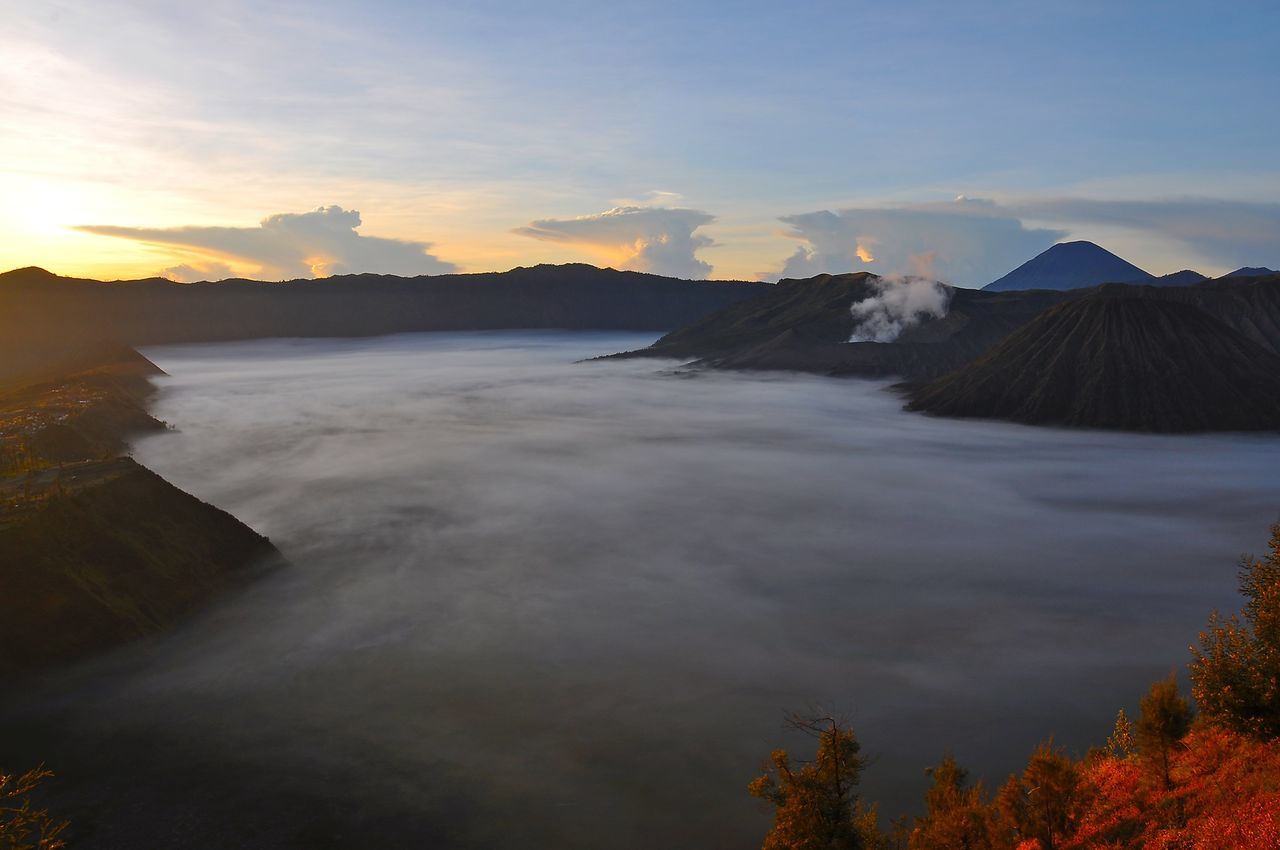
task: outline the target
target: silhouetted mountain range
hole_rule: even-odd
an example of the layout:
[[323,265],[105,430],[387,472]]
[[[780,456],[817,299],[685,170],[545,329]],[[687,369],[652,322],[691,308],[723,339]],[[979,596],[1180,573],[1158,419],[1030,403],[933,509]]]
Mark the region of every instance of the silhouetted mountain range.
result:
[[688,323],[709,312],[758,295],[767,284],[726,281],[688,281],[577,264],[536,266],[499,273],[411,277],[366,274],[271,283],[235,279],[214,283],[180,284],[158,278],[110,283],[59,277],[34,267],[0,274],[0,333],[83,341],[89,338],[111,339],[132,345],[287,336],[357,336],[419,331],[528,328],[666,330]]
[[1090,287],[1109,282],[1149,282],[1155,280],[1153,275],[1093,243],[1085,240],[1056,244],[1002,277],[982,288],[993,291],[1029,290],[1036,289],[1063,290]]
[[1243,267],[1223,276],[1224,278],[1237,277],[1259,277],[1277,274],[1280,274],[1277,270],[1270,269],[1265,267]]
[[1195,271],[1186,269],[1147,280],[1133,280],[1124,282],[1159,286],[1189,286],[1209,280],[1207,276]]

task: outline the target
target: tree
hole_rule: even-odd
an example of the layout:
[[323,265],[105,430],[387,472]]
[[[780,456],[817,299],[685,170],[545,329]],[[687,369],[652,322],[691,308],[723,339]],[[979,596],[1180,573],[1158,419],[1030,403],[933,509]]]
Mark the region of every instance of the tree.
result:
[[770,769],[749,784],[748,790],[753,796],[766,800],[774,806],[774,823],[763,844],[763,850],[864,850],[867,845],[864,834],[868,827],[867,812],[859,807],[855,792],[865,761],[860,755],[860,745],[853,730],[830,716],[792,715],[786,725],[817,739],[817,753],[813,762],[793,764],[787,752],[780,749],[772,752]]
[[1280,738],[1280,522],[1271,527],[1270,553],[1266,559],[1244,558],[1240,568],[1239,587],[1245,601],[1242,612],[1225,620],[1214,612],[1206,630],[1200,633],[1199,648],[1192,647],[1191,679],[1193,696],[1204,714],[1230,728],[1265,741]]
[[999,813],[995,806],[985,798],[981,785],[967,786],[967,771],[960,767],[952,755],[948,753],[939,765],[925,771],[934,781],[926,795],[927,814],[917,819],[910,835],[909,850],[995,850],[1011,845],[1011,832],[1002,826]]
[[1137,748],[1133,725],[1122,707],[1118,712],[1112,735],[1108,739],[1105,750],[1107,755],[1121,759],[1125,758]]
[[53,772],[42,766],[21,775],[9,774],[0,771],[0,847],[4,850],[60,850],[67,845],[60,837],[69,823],[56,821],[47,810],[34,808],[30,795],[42,781],[53,776]]
[[1088,792],[1080,767],[1050,741],[1038,745],[1021,776],[1011,776],[998,795],[999,810],[1023,839],[1038,840],[1043,850],[1055,850],[1073,835],[1088,802]]
[[1167,679],[1154,683],[1140,704],[1141,713],[1136,727],[1135,738],[1139,751],[1158,765],[1166,791],[1173,787],[1170,771],[1170,754],[1190,730],[1192,714],[1188,701],[1179,694],[1175,675],[1171,673]]

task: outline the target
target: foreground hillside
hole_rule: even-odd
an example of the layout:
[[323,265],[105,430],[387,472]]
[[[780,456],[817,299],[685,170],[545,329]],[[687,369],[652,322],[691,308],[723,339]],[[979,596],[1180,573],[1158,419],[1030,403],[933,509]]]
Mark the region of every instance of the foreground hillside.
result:
[[146,412],[145,403],[152,391],[149,378],[160,371],[134,350],[117,346],[54,349],[48,358],[30,357],[40,349],[28,346],[8,361],[8,390],[0,394],[0,598],[5,612],[0,619],[0,674],[71,660],[163,628],[277,554],[269,542],[229,515],[190,496],[122,455],[129,435],[165,427]]

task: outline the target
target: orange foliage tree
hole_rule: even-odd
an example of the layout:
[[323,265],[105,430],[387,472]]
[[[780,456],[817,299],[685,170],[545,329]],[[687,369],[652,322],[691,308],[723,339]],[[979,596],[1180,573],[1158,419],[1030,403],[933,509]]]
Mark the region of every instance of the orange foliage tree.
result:
[[791,716],[787,725],[818,739],[816,758],[812,762],[793,764],[786,750],[774,750],[771,759],[771,768],[749,784],[749,793],[774,805],[774,823],[763,844],[763,850],[867,850],[866,816],[858,806],[855,792],[865,761],[860,754],[860,745],[853,730],[831,716]]
[[1215,612],[1206,631],[1201,633],[1198,647],[1192,647],[1191,675],[1195,700],[1204,713],[1218,722],[1240,732],[1267,740],[1280,738],[1280,522],[1271,528],[1270,553],[1266,559],[1244,559],[1240,572],[1240,591],[1246,600],[1241,613],[1224,620]]
[[917,819],[909,837],[908,850],[1002,850],[1013,847],[1012,830],[1004,821],[997,807],[987,799],[980,783],[972,786],[967,784],[967,773],[949,753],[939,765],[928,770],[933,782],[926,795],[927,814]]
[[35,808],[30,795],[44,780],[53,776],[53,772],[42,766],[20,775],[0,772],[0,847],[4,850],[59,850],[67,845],[60,837],[69,824],[64,821],[58,821],[52,817],[47,809]]

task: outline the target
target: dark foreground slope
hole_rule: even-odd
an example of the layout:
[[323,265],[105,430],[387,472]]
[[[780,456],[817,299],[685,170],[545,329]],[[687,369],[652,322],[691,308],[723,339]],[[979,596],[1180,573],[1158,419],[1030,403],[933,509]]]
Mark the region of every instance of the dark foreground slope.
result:
[[71,660],[163,628],[277,553],[269,542],[227,514],[184,493],[122,455],[130,434],[164,429],[144,408],[153,390],[149,378],[161,371],[131,348],[111,345],[14,344],[12,339],[0,341],[6,386],[0,393],[0,674]]
[[690,323],[707,313],[760,294],[769,284],[682,280],[576,264],[515,269],[502,273],[410,277],[355,275],[277,283],[239,280],[184,285],[157,279],[108,283],[59,277],[34,267],[0,274],[0,334],[25,333],[35,327],[43,337],[65,340],[104,337],[132,345],[292,336],[358,336],[423,331],[547,328],[583,329],[666,330]]
[[30,669],[75,658],[165,628],[187,612],[246,575],[249,568],[268,561],[277,553],[269,542],[227,514],[183,492],[127,458],[78,465],[72,475],[90,480],[86,486],[65,485],[35,504],[12,510],[0,522],[0,597],[5,614],[0,620],[0,670]]
[[908,409],[945,416],[997,418],[1035,424],[1161,432],[1228,431],[1280,429],[1280,357],[1194,306],[1158,298],[1105,293],[1073,300],[1048,310],[979,360],[912,391]]

